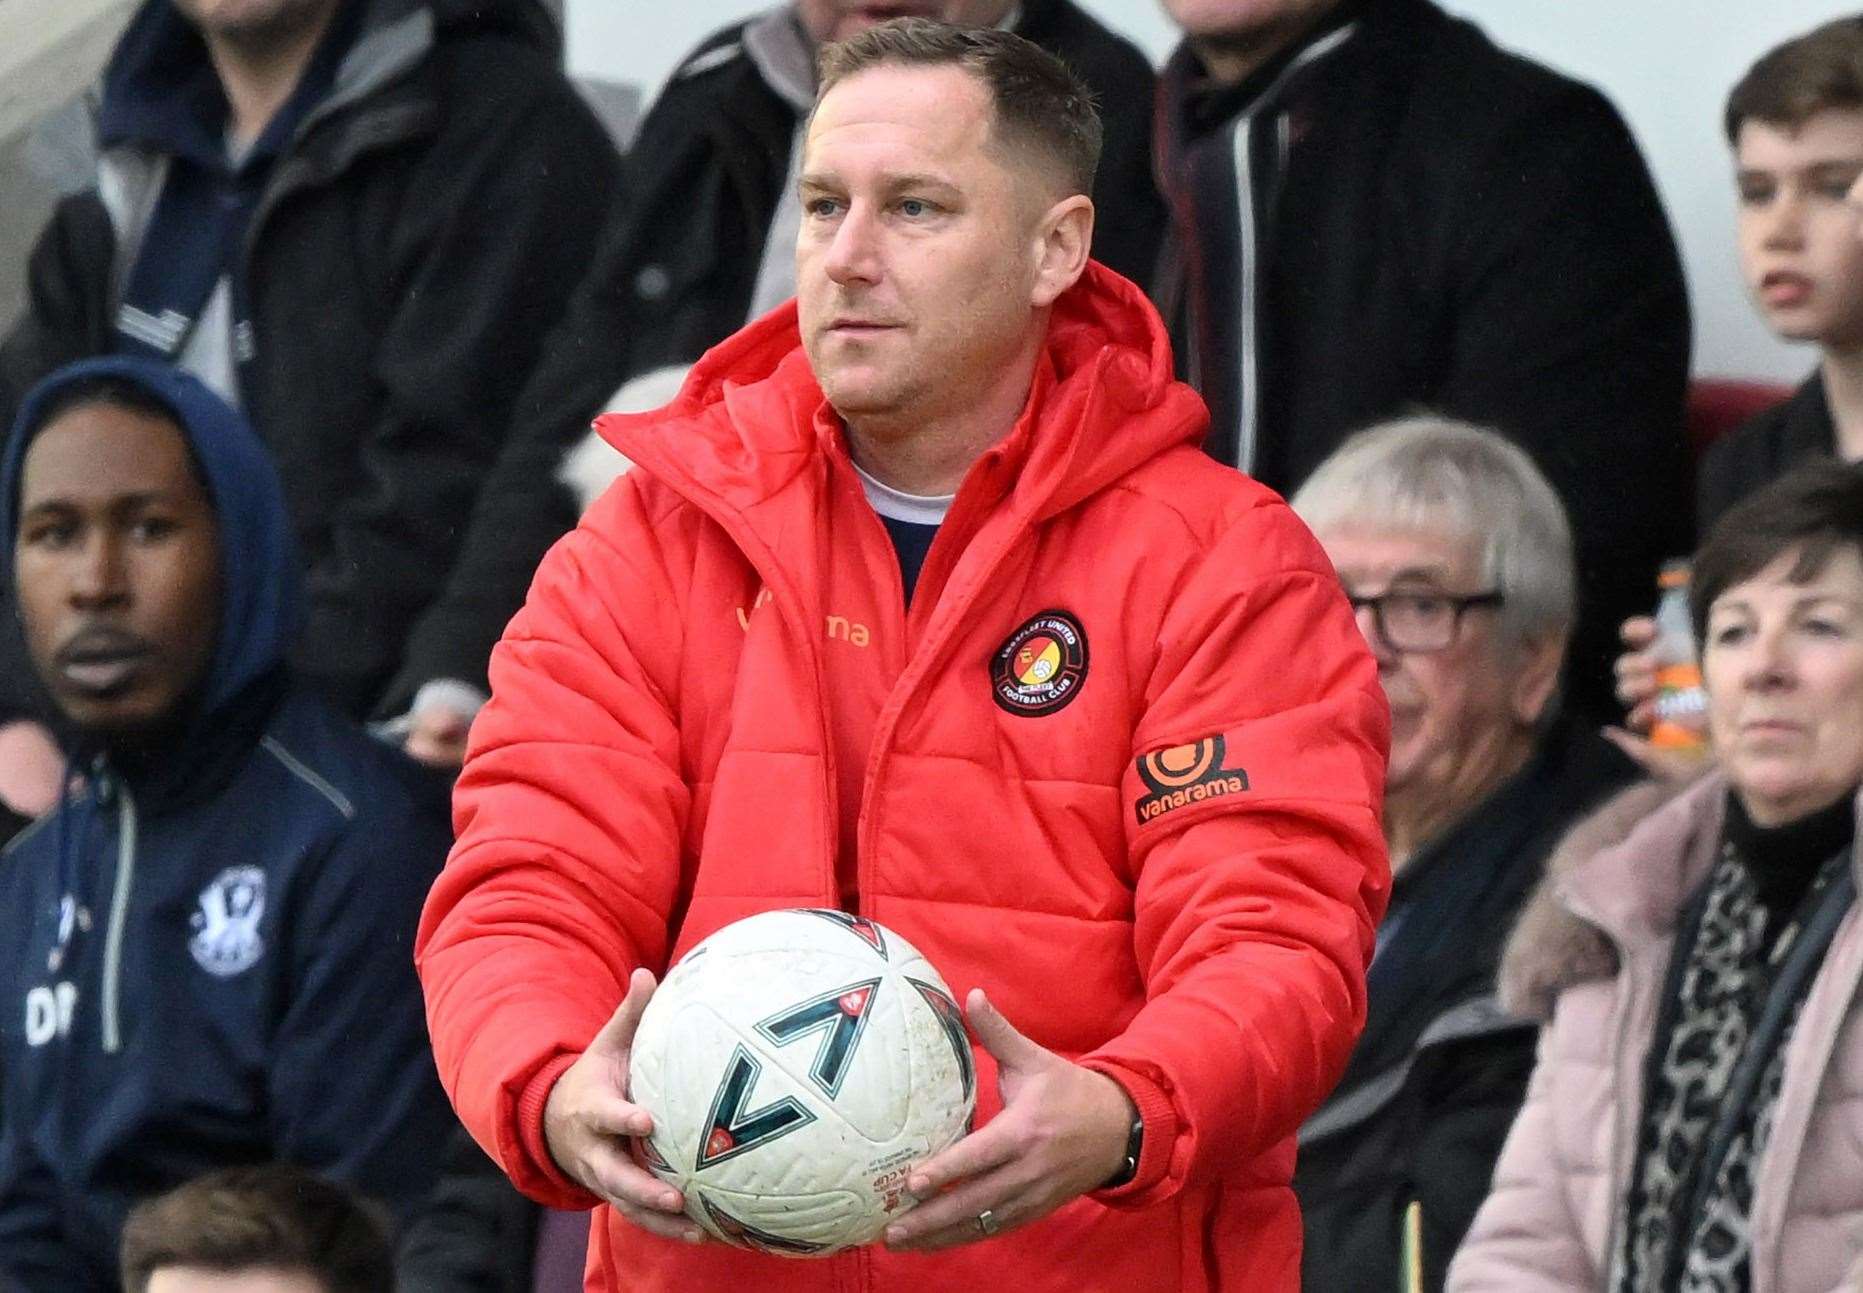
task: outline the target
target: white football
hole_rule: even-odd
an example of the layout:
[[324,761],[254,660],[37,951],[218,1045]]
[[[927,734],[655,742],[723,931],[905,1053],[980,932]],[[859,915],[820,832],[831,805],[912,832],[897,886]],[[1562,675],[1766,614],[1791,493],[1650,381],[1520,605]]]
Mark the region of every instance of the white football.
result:
[[758,914],[724,927],[694,947],[667,973],[641,1019],[630,1059],[630,1098],[653,1114],[654,1134],[638,1143],[644,1166],[683,1192],[690,1217],[721,1241],[785,1256],[819,1256],[874,1241],[891,1218],[913,1206],[904,1184],[910,1167],[954,1142],[969,1128],[975,1104],[975,1068],[959,1007],[942,977],[909,942],[869,919],[836,910],[792,909]]

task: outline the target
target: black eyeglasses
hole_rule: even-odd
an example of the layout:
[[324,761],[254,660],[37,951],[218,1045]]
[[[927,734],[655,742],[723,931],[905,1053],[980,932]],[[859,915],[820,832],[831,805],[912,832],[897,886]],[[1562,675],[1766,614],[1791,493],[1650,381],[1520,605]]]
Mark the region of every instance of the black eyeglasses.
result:
[[1505,601],[1499,589],[1468,595],[1460,595],[1423,591],[1394,591],[1375,596],[1348,595],[1347,599],[1354,611],[1369,606],[1378,636],[1394,650],[1412,653],[1429,653],[1446,649],[1455,642],[1463,615],[1473,608],[1498,607]]

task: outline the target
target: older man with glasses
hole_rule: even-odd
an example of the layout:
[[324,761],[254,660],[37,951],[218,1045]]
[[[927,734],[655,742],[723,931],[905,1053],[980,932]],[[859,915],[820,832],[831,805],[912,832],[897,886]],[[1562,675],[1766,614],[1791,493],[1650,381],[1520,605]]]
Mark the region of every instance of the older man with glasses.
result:
[[1566,825],[1635,773],[1631,763],[1596,733],[1557,717],[1557,685],[1575,611],[1572,539],[1559,498],[1526,454],[1494,433],[1456,422],[1423,417],[1381,425],[1355,436],[1318,468],[1292,502],[1333,560],[1377,663],[1393,718],[1383,826],[1397,877],[1368,978],[1368,1026],[1335,1093],[1302,1130],[1296,1184],[1307,1226],[1302,1286],[1318,1290],[1436,1290],[1479,1203],[1534,1062],[1535,1030],[1494,1005],[1495,974],[1503,937]]

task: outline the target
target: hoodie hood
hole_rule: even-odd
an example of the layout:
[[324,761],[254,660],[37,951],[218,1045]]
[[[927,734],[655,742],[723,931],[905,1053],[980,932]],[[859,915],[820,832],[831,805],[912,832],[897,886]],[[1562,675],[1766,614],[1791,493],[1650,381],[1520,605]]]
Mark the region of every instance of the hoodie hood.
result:
[[[1207,408],[1191,388],[1176,380],[1168,336],[1156,311],[1136,285],[1092,261],[1078,283],[1056,301],[1027,406],[1011,432],[980,459],[1002,458],[1014,470],[1013,505],[1036,520],[1061,512],[1128,474],[1136,466],[1181,443],[1200,444],[1208,426]],[[801,343],[796,302],[792,299],[711,349],[694,365],[676,399],[651,414],[609,414],[596,420],[596,430],[628,458],[684,492],[713,495],[744,511],[776,493],[822,451],[840,452],[842,424],[817,385]]]
[[34,387],[25,398],[0,463],[0,568],[12,575],[17,537],[21,471],[29,444],[26,428],[34,425],[47,404],[72,385],[94,378],[115,378],[137,386],[171,410],[204,477],[217,520],[221,569],[221,611],[214,656],[194,714],[180,716],[183,728],[198,729],[255,685],[281,670],[301,614],[300,581],[281,484],[268,451],[243,417],[194,377],[169,366],[138,358],[113,357],[83,361],[63,368]]

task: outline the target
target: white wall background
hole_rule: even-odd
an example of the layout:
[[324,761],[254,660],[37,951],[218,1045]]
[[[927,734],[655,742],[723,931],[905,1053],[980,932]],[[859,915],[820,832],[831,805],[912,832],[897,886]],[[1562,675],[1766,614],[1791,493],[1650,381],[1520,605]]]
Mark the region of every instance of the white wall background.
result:
[[[1768,334],[1747,305],[1733,253],[1733,209],[1730,162],[1720,134],[1719,115],[1726,92],[1753,59],[1776,42],[1855,8],[1828,0],[1444,0],[1447,7],[1476,20],[1498,41],[1602,87],[1625,114],[1648,156],[1680,241],[1695,306],[1697,371],[1796,382],[1814,362],[1809,349],[1781,344]],[[675,6],[648,0],[566,0],[570,69],[579,74],[639,82],[650,96],[681,56],[712,29],[768,6],[774,0],[708,0]],[[1175,37],[1156,0],[1081,0],[1084,5],[1161,61]]]

